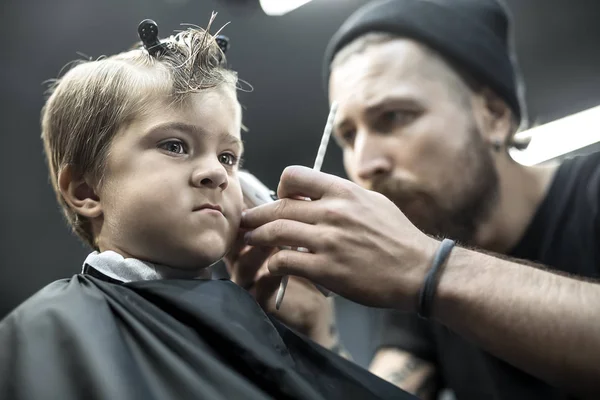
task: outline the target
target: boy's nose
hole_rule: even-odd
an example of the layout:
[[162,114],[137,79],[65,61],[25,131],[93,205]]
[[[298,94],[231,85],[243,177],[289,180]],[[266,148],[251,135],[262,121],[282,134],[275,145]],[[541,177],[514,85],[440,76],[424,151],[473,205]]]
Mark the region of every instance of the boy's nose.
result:
[[228,187],[228,177],[225,170],[222,166],[209,169],[198,170],[194,172],[192,178],[192,182],[193,186],[201,188],[219,189],[224,190]]

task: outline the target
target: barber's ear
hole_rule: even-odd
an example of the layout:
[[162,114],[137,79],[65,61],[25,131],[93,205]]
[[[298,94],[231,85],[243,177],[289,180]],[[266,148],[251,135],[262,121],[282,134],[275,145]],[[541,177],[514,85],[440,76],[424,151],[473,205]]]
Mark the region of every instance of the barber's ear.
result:
[[99,196],[95,192],[93,188],[83,177],[76,174],[72,166],[66,166],[60,170],[58,178],[58,186],[63,197],[69,206],[79,215],[92,219],[102,215],[102,208]]
[[475,107],[479,110],[475,113],[482,134],[487,141],[493,143],[506,143],[508,137],[512,135],[512,111],[503,99],[502,99],[489,88],[482,88],[478,93]]

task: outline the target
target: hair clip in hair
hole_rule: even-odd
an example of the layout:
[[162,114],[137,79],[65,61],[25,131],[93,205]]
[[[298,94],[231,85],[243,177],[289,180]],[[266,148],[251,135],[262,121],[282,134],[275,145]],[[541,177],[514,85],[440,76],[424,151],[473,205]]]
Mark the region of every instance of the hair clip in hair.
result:
[[158,27],[155,21],[149,19],[145,19],[139,24],[138,29],[138,34],[142,42],[144,47],[150,55],[155,56],[159,55],[159,52],[165,48],[165,44],[161,43],[158,37]]
[[[220,34],[215,37],[215,40],[220,49],[223,54],[226,54],[230,46],[230,41],[228,37],[224,35]],[[220,63],[223,64],[225,63],[225,59],[226,58],[221,55],[220,59]]]
[[228,37],[220,34],[215,37],[216,42],[221,50],[222,52],[226,54],[230,46],[230,41]]

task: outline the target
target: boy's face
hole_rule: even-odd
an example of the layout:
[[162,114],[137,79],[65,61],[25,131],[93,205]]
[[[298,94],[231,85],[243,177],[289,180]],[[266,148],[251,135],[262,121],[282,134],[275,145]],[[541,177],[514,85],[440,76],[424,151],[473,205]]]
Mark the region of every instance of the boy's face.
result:
[[237,174],[238,162],[243,150],[240,138],[241,112],[233,91],[221,87],[189,96],[181,106],[170,106],[164,101],[148,105],[144,114],[136,118],[115,137],[108,155],[103,183],[97,192],[102,208],[102,225],[98,239],[100,251],[112,250],[123,255],[182,269],[193,269],[210,265],[221,258],[233,243],[239,226],[243,201]]

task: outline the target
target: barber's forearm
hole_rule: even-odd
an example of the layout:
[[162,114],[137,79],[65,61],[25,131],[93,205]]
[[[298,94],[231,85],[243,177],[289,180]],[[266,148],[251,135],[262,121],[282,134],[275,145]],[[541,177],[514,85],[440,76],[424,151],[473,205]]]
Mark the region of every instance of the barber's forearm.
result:
[[464,337],[470,339],[491,353],[522,369],[551,383],[583,394],[600,391],[600,285],[570,278],[539,269],[514,263],[456,247],[449,258],[440,278],[433,310],[435,318]]

